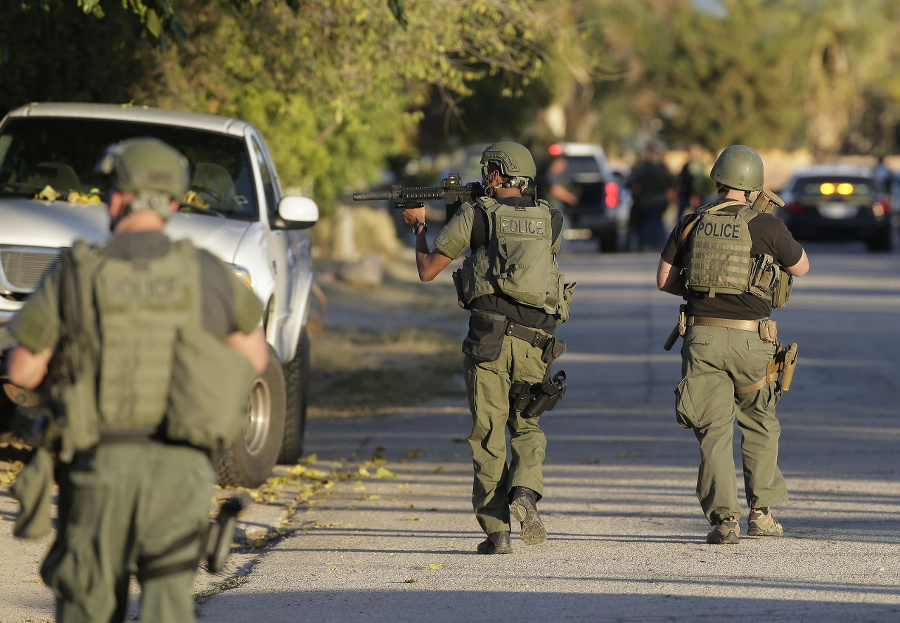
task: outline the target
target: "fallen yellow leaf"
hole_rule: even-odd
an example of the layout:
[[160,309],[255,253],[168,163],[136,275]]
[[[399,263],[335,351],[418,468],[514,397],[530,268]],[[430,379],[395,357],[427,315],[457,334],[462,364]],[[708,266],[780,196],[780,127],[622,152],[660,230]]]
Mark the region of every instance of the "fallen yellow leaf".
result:
[[393,478],[397,477],[397,474],[383,467],[379,467],[376,472],[375,478]]

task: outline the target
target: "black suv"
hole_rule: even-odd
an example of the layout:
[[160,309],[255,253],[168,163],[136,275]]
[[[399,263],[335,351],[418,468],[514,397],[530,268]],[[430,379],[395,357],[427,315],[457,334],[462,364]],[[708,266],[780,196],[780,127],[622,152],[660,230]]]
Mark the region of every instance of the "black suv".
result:
[[891,203],[889,193],[876,182],[872,168],[844,165],[818,165],[796,170],[780,194],[786,203],[779,213],[792,234],[799,239],[846,241],[864,241],[870,251],[889,251],[892,247]]
[[[608,162],[603,148],[598,145],[586,143],[560,142],[549,146],[547,154],[547,165],[557,158],[564,158],[567,164],[566,171],[562,175],[566,187],[579,198],[574,206],[563,206],[567,218],[567,227],[564,233],[565,240],[596,239],[602,252],[616,252],[627,234],[629,204],[623,200],[622,190]],[[538,185],[539,194],[553,204],[561,205],[551,197],[546,171]]]

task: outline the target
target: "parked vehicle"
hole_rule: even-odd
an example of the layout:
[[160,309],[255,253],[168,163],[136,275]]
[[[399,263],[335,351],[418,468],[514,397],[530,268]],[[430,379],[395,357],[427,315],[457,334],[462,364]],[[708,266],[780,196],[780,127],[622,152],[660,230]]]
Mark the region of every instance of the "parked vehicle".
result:
[[[95,167],[108,144],[139,136],[156,137],[174,146],[188,158],[192,172],[191,188],[181,210],[170,218],[165,231],[174,238],[187,238],[218,256],[251,288],[265,307],[264,327],[270,347],[270,365],[250,389],[244,433],[221,456],[217,467],[222,485],[257,486],[266,480],[277,461],[293,464],[302,454],[308,392],[309,346],[306,324],[313,278],[309,231],[318,218],[318,206],[308,197],[284,196],[276,169],[264,139],[255,127],[243,121],[216,116],[141,107],[98,104],[31,104],[8,113],[0,125],[0,327],[14,315],[59,255],[60,248],[69,247],[77,238],[96,243],[109,235],[106,205],[94,202],[103,183]],[[10,411],[7,397],[0,394],[0,411]]]
[[780,194],[785,203],[779,214],[795,237],[799,239],[849,241],[864,241],[870,251],[889,251],[892,247],[891,203],[890,196],[875,181],[872,168],[843,165],[817,165],[796,170]]
[[[562,142],[549,145],[548,154],[550,159],[561,157],[568,163],[563,175],[569,188],[578,198],[577,205],[566,207],[568,226],[563,236],[568,240],[583,239],[595,239],[601,252],[616,252],[627,234],[629,204],[623,201],[622,189],[601,146],[587,143]],[[541,196],[548,197],[548,189],[539,184],[538,189]]]

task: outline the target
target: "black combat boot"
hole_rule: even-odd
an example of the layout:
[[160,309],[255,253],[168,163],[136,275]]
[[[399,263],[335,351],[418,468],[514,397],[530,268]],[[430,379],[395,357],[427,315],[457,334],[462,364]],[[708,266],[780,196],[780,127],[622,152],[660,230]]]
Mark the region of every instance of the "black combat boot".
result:
[[524,543],[529,545],[543,543],[547,538],[547,532],[538,514],[536,506],[537,502],[537,492],[525,487],[515,487],[511,490],[510,505],[511,515],[517,520],[521,522],[521,537]]
[[494,532],[489,534],[485,540],[477,546],[477,552],[481,554],[508,554],[512,552],[510,541],[510,532]]

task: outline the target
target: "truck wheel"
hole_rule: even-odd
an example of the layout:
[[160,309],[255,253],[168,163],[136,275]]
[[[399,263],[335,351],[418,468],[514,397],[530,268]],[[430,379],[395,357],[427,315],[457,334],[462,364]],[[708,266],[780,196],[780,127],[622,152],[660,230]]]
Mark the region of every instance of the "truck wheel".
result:
[[285,428],[285,384],[281,361],[270,345],[268,366],[262,375],[255,380],[250,390],[247,406],[247,417],[242,431],[230,446],[223,451],[217,462],[219,484],[223,486],[257,487],[268,479],[276,463],[281,446]]
[[278,460],[278,464],[295,464],[302,455],[303,451],[309,393],[309,382],[310,352],[308,329],[304,326],[301,331],[296,352],[294,358],[284,366],[284,372],[286,391],[286,405],[285,432]]

